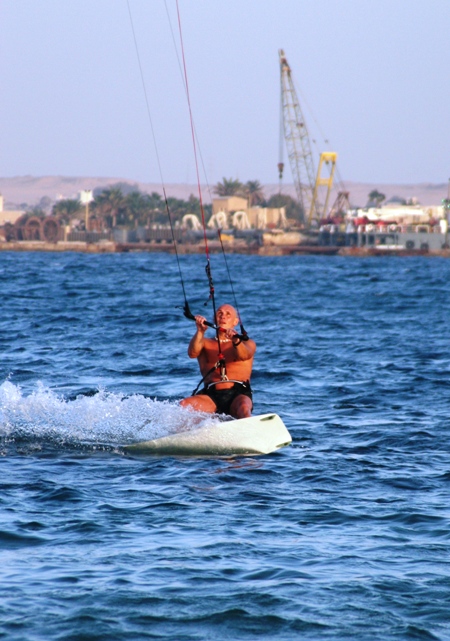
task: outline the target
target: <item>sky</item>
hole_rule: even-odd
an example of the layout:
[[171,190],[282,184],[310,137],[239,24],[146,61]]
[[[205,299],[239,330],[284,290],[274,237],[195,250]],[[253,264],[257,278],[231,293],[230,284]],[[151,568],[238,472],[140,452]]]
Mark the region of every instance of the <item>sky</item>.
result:
[[[222,179],[258,180],[263,184],[277,183],[280,140],[280,72],[278,50],[284,48],[310,135],[316,167],[320,151],[336,151],[341,180],[385,184],[446,183],[450,175],[450,84],[447,77],[450,57],[450,0],[178,0],[192,115],[195,124],[201,181],[213,184]],[[0,134],[0,177],[31,175],[114,177],[150,183],[196,183],[196,168],[187,101],[181,71],[181,53],[176,0],[0,0]],[[285,149],[285,182],[293,182]]]

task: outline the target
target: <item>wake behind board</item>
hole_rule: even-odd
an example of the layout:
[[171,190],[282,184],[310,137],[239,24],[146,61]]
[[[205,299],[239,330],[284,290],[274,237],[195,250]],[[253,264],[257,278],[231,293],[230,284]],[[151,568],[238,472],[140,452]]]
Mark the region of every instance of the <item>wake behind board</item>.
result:
[[251,456],[268,454],[290,444],[292,439],[281,418],[276,414],[264,414],[242,419],[238,419],[214,424],[197,429],[124,446],[124,450],[130,454],[145,455],[210,456]]

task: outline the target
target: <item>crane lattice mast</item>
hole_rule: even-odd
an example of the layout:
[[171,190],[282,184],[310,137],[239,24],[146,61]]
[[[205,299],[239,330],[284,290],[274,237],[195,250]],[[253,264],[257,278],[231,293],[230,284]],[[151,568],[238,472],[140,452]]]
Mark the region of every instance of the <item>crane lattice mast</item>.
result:
[[298,199],[302,206],[305,218],[310,220],[314,209],[313,197],[315,185],[315,171],[309,136],[305,121],[296,92],[292,78],[291,71],[283,50],[279,50],[281,78],[281,100],[283,115],[284,132],[289,160]]

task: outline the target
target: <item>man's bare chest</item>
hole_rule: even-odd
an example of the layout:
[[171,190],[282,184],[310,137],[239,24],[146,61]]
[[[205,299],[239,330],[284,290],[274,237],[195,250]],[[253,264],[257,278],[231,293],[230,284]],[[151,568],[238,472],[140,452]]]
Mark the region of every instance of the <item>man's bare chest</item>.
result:
[[202,353],[203,357],[207,362],[214,363],[220,358],[220,354],[222,354],[228,362],[236,360],[235,349],[231,341],[220,341],[220,351],[218,341],[214,340],[209,340],[204,346]]

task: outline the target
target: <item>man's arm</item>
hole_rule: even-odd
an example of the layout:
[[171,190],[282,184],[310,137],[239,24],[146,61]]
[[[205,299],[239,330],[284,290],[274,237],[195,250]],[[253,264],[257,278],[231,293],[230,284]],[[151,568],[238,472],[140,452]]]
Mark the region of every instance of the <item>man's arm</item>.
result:
[[197,330],[190,342],[188,348],[188,356],[191,358],[197,358],[200,354],[204,346],[204,337],[207,327],[205,324],[206,319],[202,316],[195,316]]
[[232,342],[237,360],[245,361],[251,359],[254,355],[256,351],[256,344],[251,338],[246,341],[239,341],[235,338]]
[[251,338],[246,341],[242,341],[239,337],[237,332],[233,329],[228,329],[223,333],[223,337],[231,340],[234,348],[234,352],[237,360],[243,361],[251,359],[254,355],[256,351],[256,344]]

